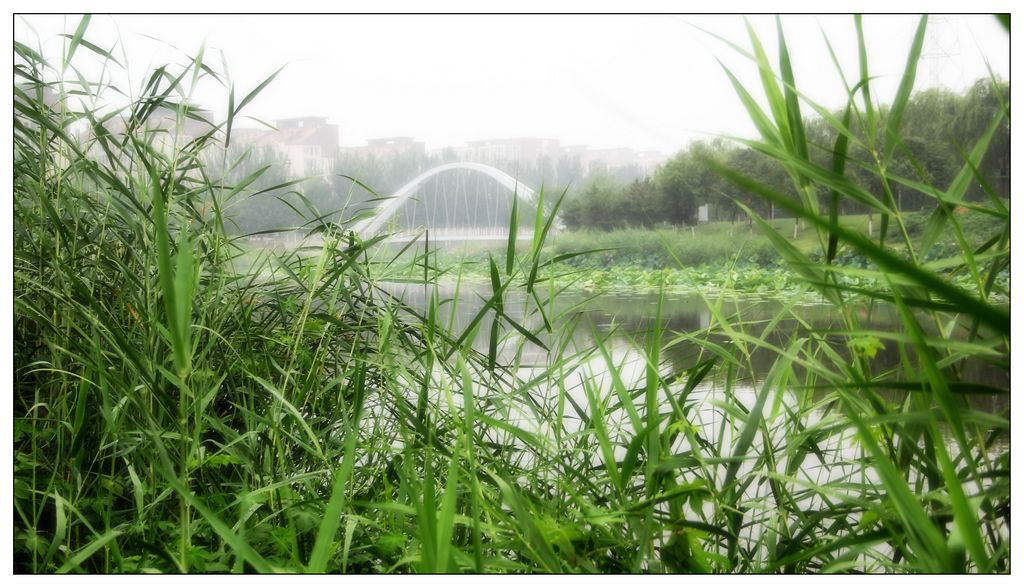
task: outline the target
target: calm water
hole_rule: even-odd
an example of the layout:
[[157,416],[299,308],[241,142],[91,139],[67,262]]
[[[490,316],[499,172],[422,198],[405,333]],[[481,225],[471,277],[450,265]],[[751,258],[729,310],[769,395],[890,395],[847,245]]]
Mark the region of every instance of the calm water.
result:
[[[588,349],[599,339],[604,340],[624,378],[639,380],[644,377],[645,366],[640,352],[659,312],[659,295],[655,293],[614,293],[597,295],[575,292],[560,293],[551,305],[545,292],[537,293],[556,335],[568,324],[571,329],[571,348]],[[819,335],[845,328],[842,319],[829,304],[786,305],[781,301],[753,299],[706,300],[697,295],[666,294],[660,299],[663,342],[671,342],[681,334],[703,335],[713,321],[709,304],[716,304],[722,316],[739,319],[748,324],[747,332],[757,336],[784,310],[788,310],[766,339],[774,345],[785,347],[794,335],[804,336],[812,332]],[[427,287],[414,284],[388,284],[386,290],[416,309],[425,309],[427,298],[433,291],[441,303],[438,319],[452,326],[454,333],[462,334],[491,295],[489,284],[464,282],[457,288],[453,283]],[[550,355],[545,349],[522,339],[512,328],[505,328],[509,338],[499,349],[499,361],[525,369],[549,366]],[[661,351],[661,372],[666,375],[680,372],[710,357],[692,342],[676,342]],[[505,299],[505,313],[534,333],[543,331],[543,319],[524,292],[510,291]],[[962,380],[1005,389],[1009,388],[1009,371],[985,362],[974,359],[961,367]],[[899,326],[899,319],[893,306],[877,305],[858,307],[857,312],[862,329],[885,331]],[[776,360],[776,353],[750,346],[753,373],[733,375],[750,387],[762,380]],[[900,349],[895,341],[881,341],[884,345],[871,361],[875,373],[900,367]],[[972,407],[999,414],[1009,407],[1009,394],[973,394],[968,397]],[[472,345],[477,350],[486,354],[491,320],[489,315],[482,322]],[[605,359],[589,364],[596,376],[607,370]],[[551,349],[563,342],[541,333],[541,337]],[[722,345],[730,345],[729,337],[715,336],[711,339]],[[845,344],[834,346],[841,353],[846,352]]]
[[[714,321],[708,302],[698,296],[643,294],[609,294],[594,297],[581,293],[565,293],[544,309],[557,334],[563,324],[569,340],[546,337],[549,349],[590,350],[598,339],[605,341],[608,357],[597,353],[567,362],[568,368],[551,373],[552,354],[511,331],[504,345],[499,346],[499,361],[512,366],[520,382],[533,382],[530,389],[537,392],[540,412],[550,416],[559,388],[585,411],[589,411],[585,382],[603,398],[614,396],[609,362],[629,389],[644,387],[646,364],[641,350],[659,311],[665,331],[662,342],[672,342],[682,333],[704,334]],[[762,383],[777,357],[769,351],[755,351],[751,357],[752,373],[735,373],[727,386],[723,374],[705,380],[685,398],[688,420],[702,438],[716,441],[719,447],[730,447],[737,432],[731,419],[724,418],[730,403],[752,408]],[[821,453],[804,456],[794,476],[815,485],[842,484],[854,477],[859,483],[882,486],[874,470],[860,465],[864,453],[850,428],[833,433],[816,445]],[[451,284],[430,287],[408,284],[391,284],[385,289],[414,308],[424,309],[432,290],[441,302],[438,320],[448,323],[460,336],[491,295],[489,285],[464,283],[457,289]],[[769,394],[765,411],[773,446],[785,447],[791,426],[780,426],[788,411],[798,415],[803,427],[811,427],[826,417],[813,401],[827,391],[801,393],[790,390]],[[785,347],[794,335],[821,334],[844,327],[841,320],[829,305],[792,306],[790,316],[779,321],[769,339],[773,345]],[[723,302],[719,313],[747,321],[751,334],[759,334],[785,307],[783,302],[748,299]],[[672,343],[662,350],[660,374],[669,375],[688,369],[701,359],[697,345],[685,341]],[[555,437],[550,417],[538,417],[532,408],[512,405],[499,414],[507,421],[551,439]],[[742,495],[751,507],[746,516],[767,521],[777,514],[768,484],[749,484]],[[534,332],[540,331],[544,321],[519,291],[506,297],[505,313]],[[963,380],[1009,388],[1009,372],[977,361],[962,368]],[[884,330],[897,326],[899,320],[891,307],[858,310],[862,328]],[[969,395],[971,407],[1008,418],[1009,394]],[[623,409],[606,413],[606,425],[612,438],[629,439],[635,434]],[[886,341],[872,361],[876,373],[900,366],[900,352],[895,342]],[[569,435],[584,428],[583,420],[565,406],[564,433]],[[487,353],[490,316],[484,319],[473,345],[476,350]],[[803,510],[817,510],[826,507],[821,496],[811,494],[797,501]],[[745,525],[742,540],[754,542],[764,530],[760,524]],[[681,437],[670,450],[677,455],[693,449]],[[751,473],[755,465],[749,460],[740,465],[739,476]],[[596,467],[604,462],[596,446],[590,459]],[[992,449],[999,452],[1009,448],[1005,436]],[[617,444],[614,459],[622,460],[627,450]],[[947,437],[951,454],[960,452],[953,439]],[[758,436],[751,451],[758,452],[765,442]],[[721,484],[725,467],[712,473]],[[729,337],[718,336],[715,342],[729,346]],[[875,550],[889,555],[889,546],[876,545]],[[711,504],[705,505],[705,512],[688,514],[710,516]],[[526,453],[519,461],[529,464],[534,457]],[[900,400],[900,393],[890,393],[890,400]],[[669,411],[668,402],[663,401],[661,412]],[[776,467],[785,469],[784,455]],[[454,402],[461,405],[461,398],[454,394]],[[972,495],[977,488],[964,488]]]

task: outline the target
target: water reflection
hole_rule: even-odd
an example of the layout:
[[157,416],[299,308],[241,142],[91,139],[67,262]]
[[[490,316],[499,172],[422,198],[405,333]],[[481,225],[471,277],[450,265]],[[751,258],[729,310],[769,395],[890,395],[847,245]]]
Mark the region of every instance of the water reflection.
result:
[[[572,350],[592,349],[598,340],[603,341],[623,380],[633,385],[645,376],[644,356],[638,352],[653,328],[658,314],[664,331],[663,342],[673,342],[661,350],[661,374],[679,374],[709,355],[694,343],[680,339],[679,334],[691,334],[727,347],[743,344],[719,333],[708,333],[713,317],[709,304],[732,325],[742,322],[746,331],[758,337],[771,325],[765,340],[773,346],[786,347],[794,336],[825,336],[844,360],[851,355],[840,336],[828,334],[845,329],[845,324],[832,306],[824,304],[789,306],[780,301],[751,299],[708,300],[696,295],[667,294],[659,300],[657,293],[588,295],[580,292],[564,292],[554,296],[537,293],[544,314],[536,310],[536,300],[528,300],[525,291],[508,291],[504,303],[505,314],[539,336],[551,349],[562,343],[556,337],[565,336],[562,327],[569,325]],[[424,309],[431,294],[440,301],[440,315],[455,333],[462,334],[492,294],[488,283],[464,282],[458,285],[386,284],[385,289],[414,308]],[[506,324],[497,361],[522,369],[550,366],[549,351],[520,337]],[[958,365],[962,380],[1005,390],[1009,387],[1009,366],[973,358]],[[895,308],[886,304],[863,305],[855,310],[862,330],[899,331],[900,320]],[[779,355],[772,350],[748,345],[750,373],[731,374],[740,383],[753,388],[773,366]],[[892,341],[883,341],[870,361],[875,374],[900,369],[901,346]],[[967,394],[970,407],[998,414],[1009,409],[1009,394]],[[472,344],[477,351],[487,353],[490,315],[481,324]],[[588,360],[586,367],[599,378],[608,370],[603,357]],[[553,324],[554,336],[543,332],[544,319]],[[893,400],[900,400],[905,393],[883,390]],[[805,376],[804,370],[798,364],[792,369],[799,380]],[[903,352],[913,359],[914,348],[907,345]],[[934,334],[938,329],[922,320],[923,326]],[[716,377],[725,378],[724,370]]]
[[[562,293],[555,297],[538,296],[544,315],[521,291],[507,295],[503,307],[508,317],[538,334],[547,318],[555,333],[542,338],[549,349],[562,349],[560,359],[506,327],[506,337],[498,348],[498,361],[511,366],[527,391],[541,396],[533,403],[490,398],[494,417],[536,435],[562,455],[568,450],[598,469],[624,463],[630,442],[642,428],[635,415],[644,413],[643,394],[648,368],[643,348],[659,317],[665,333],[657,372],[663,377],[678,374],[706,358],[697,344],[679,337],[681,333],[710,338],[722,347],[740,343],[709,331],[715,316],[729,317],[730,325],[742,321],[749,332],[759,335],[771,324],[767,342],[785,348],[794,336],[821,335],[844,328],[844,324],[829,305],[806,305],[788,309],[780,301],[728,300],[713,308],[700,296],[660,296],[649,294],[588,296],[581,293]],[[845,493],[848,481],[859,487],[881,488],[881,482],[875,468],[864,468],[865,453],[848,419],[836,417],[840,407],[826,398],[828,389],[802,390],[803,372],[795,367],[789,386],[774,386],[765,392],[763,416],[767,425],[755,439],[747,456],[773,455],[771,465],[747,458],[738,465],[737,479],[771,473],[792,480],[793,501],[804,512],[829,510],[826,494],[802,489],[829,486],[832,492]],[[752,349],[748,372],[720,370],[681,398],[682,385],[670,386],[673,397],[683,407],[686,422],[663,421],[662,428],[688,427],[692,434],[679,434],[660,461],[682,471],[700,469],[700,477],[716,487],[724,485],[728,465],[706,466],[707,446],[721,448],[728,457],[745,419],[736,417],[737,410],[752,411],[778,354],[768,349]],[[439,316],[459,336],[470,326],[492,293],[486,284],[453,285],[391,284],[385,289],[415,308],[424,309],[431,294],[440,301]],[[741,499],[746,509],[741,541],[751,547],[780,513],[769,483],[744,484]],[[977,361],[962,366],[963,379],[1007,389],[1008,371]],[[864,308],[858,317],[863,329],[898,330],[900,322],[893,308]],[[1008,416],[1008,394],[968,395],[971,408]],[[539,457],[510,436],[499,443],[509,458],[528,470]],[[900,367],[900,350],[891,340],[873,357],[872,368],[878,373]],[[471,343],[478,352],[488,352],[490,315]],[[612,447],[600,448],[589,418],[597,413]],[[698,514],[689,503],[684,514],[707,521],[714,506],[705,502]],[[621,392],[636,396],[637,414],[623,408]],[[1004,435],[988,448],[992,456],[1009,448]],[[659,414],[668,415],[674,408],[659,390]],[[890,545],[878,544],[871,548],[884,558],[892,555]],[[961,449],[951,436],[947,436],[948,449],[955,458]],[[901,401],[907,392],[888,392],[888,400]],[[856,524],[860,513],[846,513],[845,521]],[[446,401],[461,405],[461,395],[449,395]],[[908,482],[915,484],[919,471],[908,471]],[[438,374],[438,389],[444,389],[444,374]],[[835,345],[838,352],[849,354],[844,346]],[[583,445],[571,445],[574,438],[584,440]],[[964,487],[973,496],[979,489]],[[642,483],[643,473],[633,474]],[[764,451],[767,443],[776,450]],[[601,341],[604,352],[595,349]]]

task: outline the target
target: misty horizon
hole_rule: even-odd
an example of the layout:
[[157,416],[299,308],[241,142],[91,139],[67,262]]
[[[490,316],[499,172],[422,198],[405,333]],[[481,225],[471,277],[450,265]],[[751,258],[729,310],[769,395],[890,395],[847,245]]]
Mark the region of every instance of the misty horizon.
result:
[[[96,15],[90,32],[135,72],[157,63],[175,63],[204,46],[207,60],[228,66],[237,96],[242,96],[279,68],[283,68],[275,81],[243,113],[264,121],[321,116],[338,125],[340,146],[359,147],[377,138],[411,137],[435,151],[476,141],[528,137],[556,139],[563,145],[584,145],[592,149],[626,148],[672,154],[696,140],[725,136],[751,137],[756,132],[735,96],[719,60],[745,82],[756,79],[757,69],[721,39],[747,45],[742,15],[603,16],[496,16],[328,15],[315,18],[199,15]],[[988,73],[986,58],[994,74],[1009,81],[1008,36],[997,33],[996,20],[983,15],[941,16],[933,17],[927,35],[916,90],[937,87],[960,91]],[[827,33],[845,72],[855,71],[856,43],[848,15],[786,15],[781,18],[794,56],[795,78],[809,98],[830,109],[841,108],[845,97],[822,34]],[[903,68],[916,17],[908,15],[867,15],[863,22],[879,91],[873,98],[881,104],[890,101]],[[75,17],[28,15],[15,20],[16,39],[41,43],[44,55],[57,54],[74,28]],[[222,118],[226,112],[227,88],[212,83],[199,88],[192,102]],[[750,25],[767,39],[773,38],[774,17],[749,16]],[[260,122],[240,116],[237,128],[261,128]],[[129,79],[127,86],[136,92],[141,79]],[[773,55],[776,49],[766,40],[766,53]]]

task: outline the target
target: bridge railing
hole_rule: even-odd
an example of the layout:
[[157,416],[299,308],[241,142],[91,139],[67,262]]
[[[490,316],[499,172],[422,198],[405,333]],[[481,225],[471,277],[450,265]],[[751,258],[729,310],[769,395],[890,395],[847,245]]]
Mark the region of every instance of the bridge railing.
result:
[[[390,240],[406,240],[414,238],[423,233],[428,233],[430,240],[472,240],[476,239],[485,240],[506,240],[509,234],[508,230],[495,229],[494,227],[434,227],[429,229],[423,228],[393,232]],[[517,240],[533,239],[533,232],[528,230],[518,230],[517,235]]]

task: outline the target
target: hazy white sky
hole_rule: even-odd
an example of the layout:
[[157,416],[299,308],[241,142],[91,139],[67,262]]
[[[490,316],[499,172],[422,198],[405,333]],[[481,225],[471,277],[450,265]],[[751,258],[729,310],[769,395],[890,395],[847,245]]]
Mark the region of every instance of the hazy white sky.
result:
[[[397,135],[415,136],[434,148],[477,139],[522,136],[549,137],[597,148],[623,146],[672,152],[708,134],[755,134],[716,57],[731,67],[745,83],[756,84],[757,69],[705,28],[748,49],[749,43],[741,16],[373,16],[369,15],[305,16],[146,16],[93,16],[86,39],[127,56],[136,94],[146,71],[167,62],[182,63],[206,41],[206,61],[219,71],[223,52],[239,99],[281,65],[286,66],[280,77],[242,112],[265,120],[304,115],[326,116],[340,127],[342,145],[360,145],[370,138]],[[985,58],[997,74],[1009,80],[1009,37],[991,16],[932,16],[916,87],[941,86],[960,90],[987,73]],[[786,16],[782,18],[798,84],[809,97],[833,109],[842,106],[845,93],[821,34],[828,36],[849,79],[857,78],[856,39],[852,16]],[[872,76],[876,76],[876,99],[887,103],[895,92],[917,22],[914,16],[880,15],[864,17]],[[61,54],[60,32],[74,32],[79,17],[29,16],[15,19],[15,38],[37,44],[35,30],[48,57]],[[212,81],[198,89],[193,99],[223,116],[227,103],[227,91]],[[756,16],[749,19],[762,38],[773,61],[777,60],[774,17]]]

